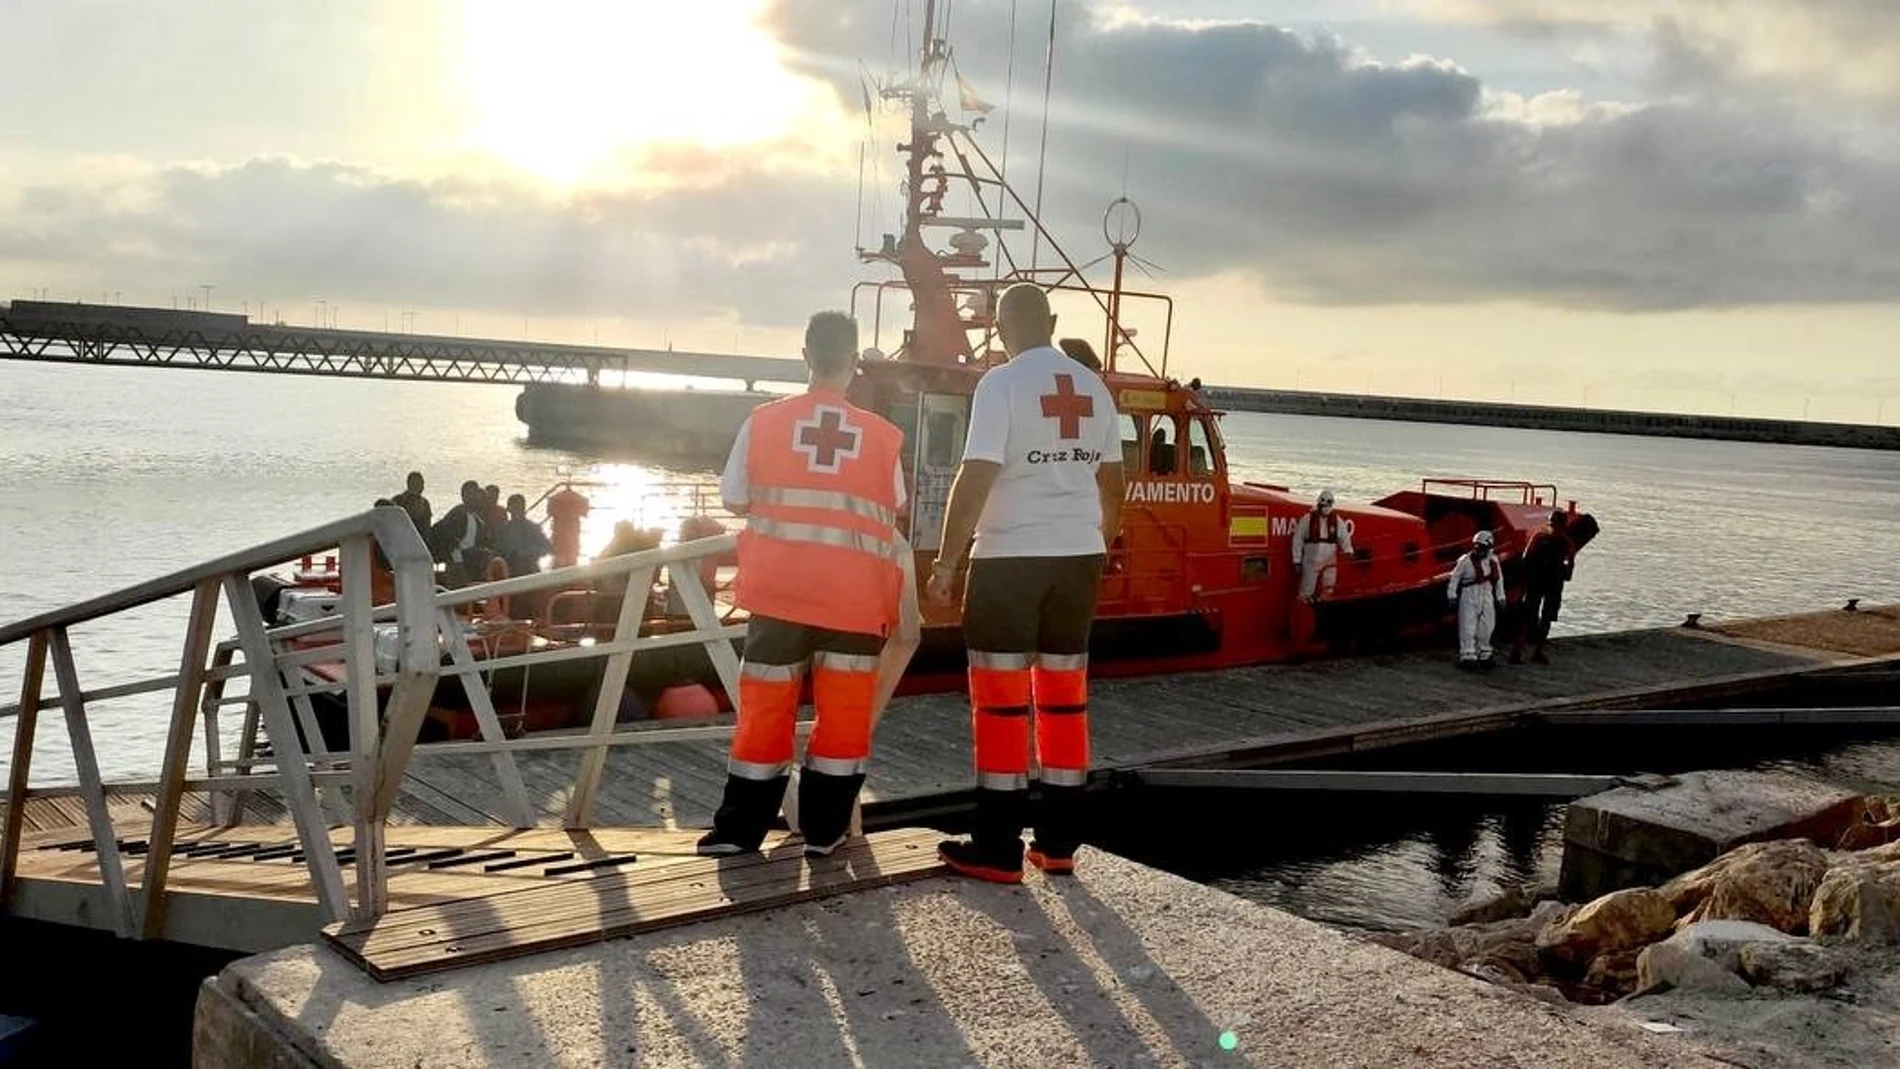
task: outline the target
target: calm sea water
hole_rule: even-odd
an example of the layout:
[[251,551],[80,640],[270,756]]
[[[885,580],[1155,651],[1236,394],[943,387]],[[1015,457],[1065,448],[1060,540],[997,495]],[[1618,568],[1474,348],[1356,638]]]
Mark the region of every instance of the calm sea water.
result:
[[[680,478],[708,478],[526,446],[513,413],[514,390],[499,387],[365,382],[147,369],[34,367],[0,363],[0,620],[15,620],[337,518],[400,490],[407,470],[422,469],[439,512],[465,478],[538,497],[564,469],[600,483],[586,545],[603,545],[614,521],[651,507],[652,488]],[[1370,500],[1438,474],[1535,479],[1598,515],[1604,533],[1582,558],[1558,633],[1674,624],[1687,612],[1739,616],[1828,607],[1852,597],[1900,602],[1900,454],[1492,429],[1236,414],[1223,423],[1235,476],[1314,492],[1330,485],[1346,500]],[[185,606],[169,602],[75,631],[73,645],[87,688],[175,670]],[[134,697],[97,705],[92,728],[107,776],[155,776],[166,713],[163,703]],[[1363,894],[1362,880],[1403,888],[1391,872],[1430,869],[1436,846],[1405,840],[1287,876],[1303,887],[1337,886],[1339,901]],[[1448,848],[1466,868],[1525,849],[1526,831],[1499,822]],[[73,773],[58,715],[43,718],[35,750],[34,782],[69,782]],[[15,701],[24,649],[0,650],[0,705]],[[10,752],[12,721],[0,721],[0,770]]]

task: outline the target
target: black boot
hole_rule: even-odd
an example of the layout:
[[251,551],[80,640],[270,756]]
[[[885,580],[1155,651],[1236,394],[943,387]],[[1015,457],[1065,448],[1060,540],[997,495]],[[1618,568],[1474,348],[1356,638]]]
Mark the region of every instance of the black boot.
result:
[[1021,835],[1026,823],[1029,791],[1025,790],[999,790],[979,789],[970,842],[947,841],[939,845],[939,855],[956,873],[992,882],[1016,883],[1021,881],[1023,854]]
[[1072,872],[1074,855],[1083,841],[1085,830],[1085,788],[1073,786],[1044,786],[1041,791],[1040,809],[1035,826],[1035,836],[1028,850],[1028,860],[1038,868],[1049,874],[1066,874]]
[[798,813],[801,832],[805,840],[805,851],[808,856],[828,856],[846,838],[854,805],[865,777],[861,774],[837,777],[805,767],[800,776]]
[[728,774],[722,803],[715,815],[713,829],[697,842],[697,853],[706,856],[724,856],[757,851],[780,811],[789,776],[781,776],[768,780],[754,780]]

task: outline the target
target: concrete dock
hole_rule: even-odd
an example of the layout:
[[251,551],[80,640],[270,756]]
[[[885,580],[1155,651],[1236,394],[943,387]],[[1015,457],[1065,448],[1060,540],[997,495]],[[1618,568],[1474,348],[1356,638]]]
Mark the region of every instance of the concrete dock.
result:
[[1072,882],[1030,876],[1022,887],[1006,888],[941,878],[382,985],[324,946],[300,946],[238,961],[203,987],[196,1020],[194,1064],[202,1069],[261,1066],[811,1066],[1253,1065],[1299,1067],[1715,1068],[1683,1035],[1650,1035],[1626,1012],[1550,1005],[1104,853],[1088,850]]

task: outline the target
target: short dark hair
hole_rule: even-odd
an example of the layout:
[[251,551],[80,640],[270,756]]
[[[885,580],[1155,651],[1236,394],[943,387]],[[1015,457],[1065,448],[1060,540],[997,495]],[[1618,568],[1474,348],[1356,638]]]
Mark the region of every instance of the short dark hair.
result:
[[830,375],[839,373],[850,367],[857,354],[858,342],[858,325],[848,314],[838,311],[821,311],[811,316],[805,334],[805,360],[811,368],[821,374]]
[[507,508],[512,511],[518,509],[525,511],[527,504],[524,494],[516,493],[510,495],[507,501]]

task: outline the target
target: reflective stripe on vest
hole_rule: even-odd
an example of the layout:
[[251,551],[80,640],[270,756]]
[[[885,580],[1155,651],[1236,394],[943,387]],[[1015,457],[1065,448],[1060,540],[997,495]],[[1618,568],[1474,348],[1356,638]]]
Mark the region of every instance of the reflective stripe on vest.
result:
[[750,495],[754,503],[798,508],[829,509],[849,512],[886,526],[895,526],[897,519],[894,511],[877,502],[840,491],[826,491],[796,488],[763,487],[752,490]]
[[884,559],[895,560],[896,554],[893,543],[865,533],[821,524],[784,521],[754,516],[748,521],[748,528],[757,534],[784,541],[823,545],[859,551]]

